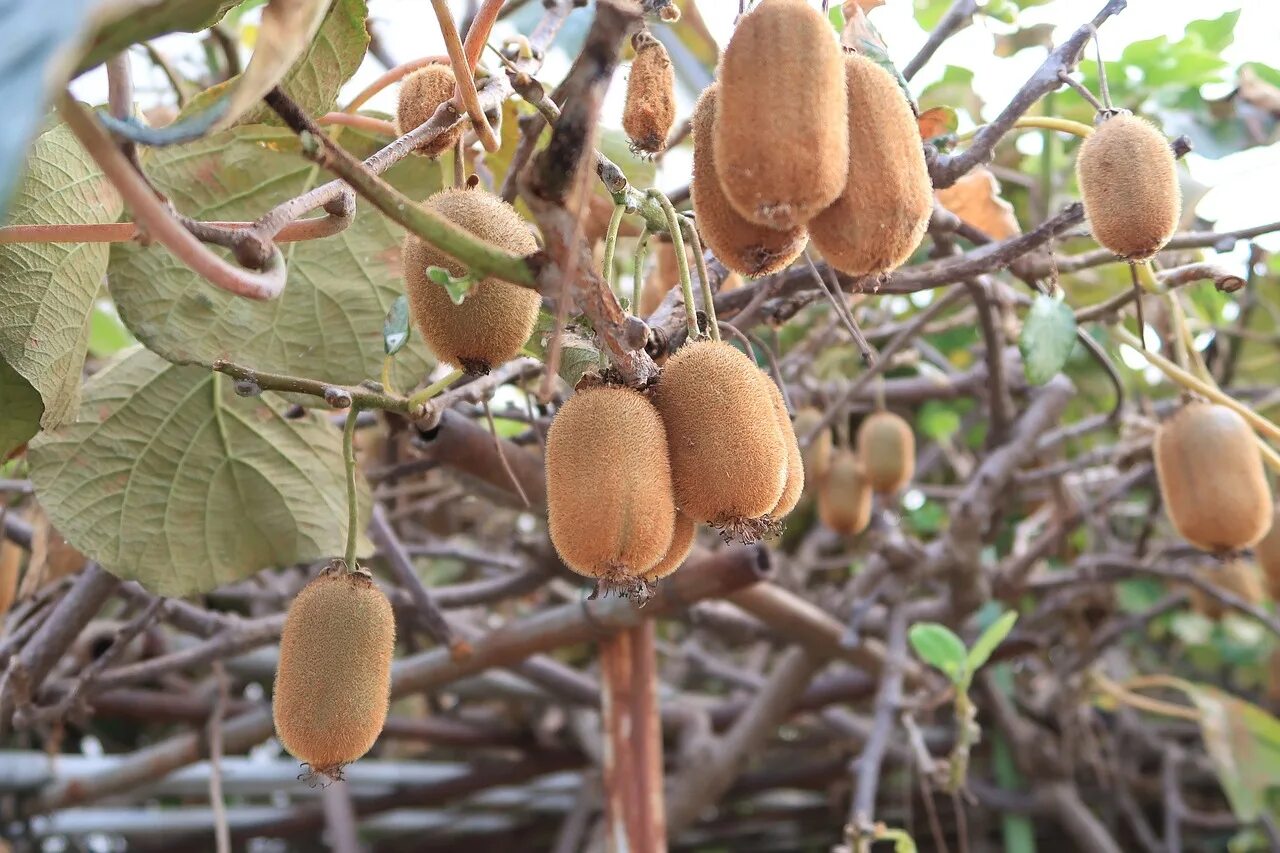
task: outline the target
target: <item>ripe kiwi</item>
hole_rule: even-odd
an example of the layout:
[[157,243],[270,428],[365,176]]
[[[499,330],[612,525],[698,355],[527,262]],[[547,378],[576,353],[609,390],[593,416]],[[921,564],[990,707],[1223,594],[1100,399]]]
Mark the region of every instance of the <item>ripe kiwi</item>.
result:
[[740,215],[757,224],[779,229],[793,229],[803,225],[835,200],[845,187],[850,145],[848,124],[835,118],[847,114],[845,73],[841,53],[828,20],[806,0],[762,0],[754,10],[742,17],[722,57],[713,138],[715,167],[727,198]]
[[910,424],[896,414],[886,411],[877,411],[866,417],[860,425],[856,440],[859,457],[868,482],[875,492],[886,495],[893,495],[910,482],[914,472],[915,458],[915,440]]
[[631,39],[635,54],[629,76],[622,122],[635,153],[656,154],[665,150],[667,137],[674,122],[676,109],[674,89],[675,82],[673,67],[666,48],[648,32],[640,31]]
[[346,572],[340,565],[329,567],[304,588],[289,607],[281,638],[280,656],[273,696],[273,715],[277,735],[289,753],[308,764],[312,774],[340,780],[343,766],[361,757],[372,747],[384,726],[389,704],[391,664],[395,643],[395,620],[390,602],[365,571]]
[[[425,123],[431,118],[439,106],[453,97],[456,82],[450,66],[439,64],[430,64],[405,77],[400,86],[396,117],[397,133],[403,135]],[[464,127],[460,122],[452,129],[439,135],[431,142],[422,144],[414,150],[429,157],[434,158],[451,149],[462,135]]]
[[643,579],[651,583],[670,575],[686,560],[694,545],[696,530],[696,522],[684,513],[677,512],[671,541],[666,553],[659,562],[644,574]]
[[841,196],[809,223],[810,239],[832,266],[851,276],[879,275],[903,264],[920,244],[933,209],[933,191],[914,112],[893,76],[866,56],[851,54],[844,58],[848,89],[847,123],[849,136],[847,169],[848,179]]
[[606,588],[627,588],[663,559],[671,542],[676,515],[666,433],[657,409],[641,393],[625,387],[594,387],[577,392],[559,411],[550,426],[546,446],[546,469],[549,531],[555,549],[567,566],[582,575],[599,579]]
[[[409,308],[425,341],[440,360],[476,372],[483,372],[514,357],[527,340],[536,322],[541,296],[535,291],[488,276],[473,287],[461,305],[454,304],[445,288],[428,278],[427,269],[432,266],[442,267],[455,277],[465,274],[466,268],[446,253],[411,234],[406,237],[402,254]],[[512,206],[485,190],[453,188],[434,194],[424,202],[424,206],[491,244],[515,253],[529,254],[537,250],[537,243],[525,222]]]
[[857,455],[853,451],[842,448],[833,453],[829,470],[819,489],[818,506],[820,519],[828,528],[843,535],[855,535],[863,531],[869,524],[872,506],[872,491]]
[[1280,602],[1280,507],[1276,507],[1268,533],[1254,545],[1257,561],[1263,572],[1267,582],[1268,593],[1273,600]]
[[[802,453],[806,484],[816,487],[824,480],[830,467],[833,444],[830,430],[824,428],[816,434]],[[798,410],[793,423],[793,430],[798,440],[802,440],[807,436],[822,422],[823,413],[811,406]]]
[[657,386],[655,400],[667,433],[676,506],[694,519],[721,528],[725,535],[751,541],[768,529],[770,521],[761,519],[777,506],[783,493],[787,472],[787,447],[759,368],[740,351],[725,342],[699,341],[682,346],[667,362]]
[[1086,214],[1094,237],[1101,245],[1125,259],[1143,261],[1161,250],[1175,231],[1180,215],[1181,199],[1174,158],[1166,137],[1148,120],[1125,113],[1120,113],[1104,121],[1081,146],[1077,158],[1077,179]]
[[1167,514],[1180,535],[1190,543],[1206,551],[1223,553],[1249,547],[1262,539],[1272,522],[1273,504],[1254,432],[1240,415],[1225,406],[1203,402],[1189,402],[1159,427],[1152,447],[1159,485]]
[[705,244],[729,270],[751,277],[768,275],[783,269],[798,257],[806,245],[807,233],[803,225],[784,230],[777,230],[748,221],[729,203],[717,173],[714,135],[718,84],[713,83],[703,91],[695,106],[691,121],[691,131],[694,147],[690,191],[698,230]]
[[771,399],[775,417],[786,447],[786,477],[782,493],[769,515],[774,522],[778,522],[789,514],[798,504],[803,493],[805,482],[805,473],[803,459],[791,419],[788,413],[784,399],[779,388],[768,374],[761,372],[761,378]]
[[[1216,588],[1235,595],[1249,604],[1257,606],[1266,601],[1266,591],[1257,567],[1253,563],[1233,558],[1216,567],[1209,567],[1196,572],[1198,577]],[[1193,610],[1214,621],[1231,611],[1224,604],[1193,586],[1190,590],[1190,599]]]

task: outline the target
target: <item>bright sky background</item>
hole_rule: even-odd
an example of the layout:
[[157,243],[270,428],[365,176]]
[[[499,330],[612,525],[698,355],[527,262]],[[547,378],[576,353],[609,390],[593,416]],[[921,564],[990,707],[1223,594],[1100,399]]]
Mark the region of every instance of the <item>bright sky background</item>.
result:
[[[1128,9],[1108,21],[1101,30],[1104,57],[1114,60],[1129,42],[1161,35],[1179,39],[1189,21],[1214,17],[1239,8],[1242,12],[1234,42],[1223,55],[1233,66],[1248,59],[1280,65],[1280,0],[1130,0]],[[1215,188],[1200,204],[1198,213],[1226,230],[1280,219],[1280,145],[1252,149],[1216,161],[1192,155],[1187,159],[1193,178]],[[992,53],[993,37],[980,16],[977,23],[951,38],[911,84],[916,93],[938,78],[949,63],[973,69],[977,93],[992,109],[1002,106],[1043,59],[1044,49],[1028,49],[1008,58],[997,58]],[[429,5],[421,0],[369,0],[371,14],[391,55],[401,60],[445,51]],[[928,36],[915,22],[911,0],[888,0],[869,16],[886,41],[891,57],[901,66],[913,56]],[[1050,23],[1056,25],[1055,41],[1062,39],[1102,7],[1104,0],[1056,0],[1022,12],[1019,24]],[[729,38],[737,8],[736,0],[700,0],[699,7],[714,37],[723,45]],[[669,190],[687,183],[689,163],[688,153],[676,152],[665,159],[658,184]],[[133,62],[141,100],[147,98],[147,91],[162,92],[168,88],[159,72],[136,54]],[[105,101],[105,75],[100,69],[77,80],[73,90],[83,99],[94,103]],[[189,36],[171,36],[156,43],[163,51],[201,62]],[[618,125],[626,74],[616,75],[603,120]],[[343,93],[344,100],[381,74],[382,67],[369,58]],[[568,57],[552,56],[545,69],[550,80],[567,71]],[[369,103],[371,108],[391,112],[394,107],[394,88]],[[680,98],[683,115],[692,107],[693,93],[682,92]],[[1232,88],[1228,84],[1203,94],[1219,98]],[[1280,236],[1265,241],[1271,249],[1280,250]],[[583,25],[591,13],[589,9],[574,13]],[[460,16],[464,0],[450,0]],[[499,27],[495,40],[513,31]]]

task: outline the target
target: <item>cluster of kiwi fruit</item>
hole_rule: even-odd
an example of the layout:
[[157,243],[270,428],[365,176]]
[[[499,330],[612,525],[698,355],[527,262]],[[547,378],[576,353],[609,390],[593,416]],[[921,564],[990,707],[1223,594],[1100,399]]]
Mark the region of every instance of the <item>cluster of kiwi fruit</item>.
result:
[[395,644],[395,620],[391,604],[365,569],[348,570],[342,560],[332,562],[298,594],[288,609],[281,639],[280,658],[273,691],[273,718],[278,738],[288,752],[308,765],[303,777],[320,781],[341,779],[343,767],[368,753],[384,727],[389,707],[391,667]]
[[932,211],[933,194],[913,109],[892,75],[867,57],[842,51],[826,18],[804,0],[764,0],[742,18],[725,50],[715,82],[702,93],[692,116],[694,159],[690,189],[698,228],[703,240],[728,269],[752,278],[782,270],[798,257],[809,239],[833,267],[851,276],[879,275],[902,265],[920,243]]
[[804,464],[779,386],[748,357],[726,342],[699,340],[686,344],[668,360],[655,386],[646,391],[603,385],[580,388],[558,412],[547,435],[546,460],[549,533],[559,556],[574,571],[597,580],[600,589],[644,594],[649,584],[673,572],[689,554],[698,522],[716,526],[726,538],[752,541],[769,532],[797,505],[804,487]]
[[[817,486],[819,517],[824,525],[839,534],[850,536],[860,533],[870,524],[874,494],[887,498],[897,494],[912,480],[915,464],[915,439],[910,424],[896,413],[879,410],[864,418],[857,431],[853,447],[835,446],[829,431],[824,428],[815,434],[806,450],[806,470]],[[811,433],[823,420],[817,410],[805,410],[796,422],[804,427],[802,434]]]

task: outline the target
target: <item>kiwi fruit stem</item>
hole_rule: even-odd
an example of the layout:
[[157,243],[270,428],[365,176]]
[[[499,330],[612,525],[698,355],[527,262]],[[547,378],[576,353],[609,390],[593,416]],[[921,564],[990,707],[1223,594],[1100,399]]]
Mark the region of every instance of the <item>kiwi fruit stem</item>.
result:
[[643,284],[643,268],[648,249],[648,241],[652,233],[646,224],[642,231],[637,243],[634,257],[633,280],[632,303],[631,310],[634,315],[638,313],[641,300]]
[[451,371],[444,377],[412,395],[409,399],[408,409],[411,414],[415,412],[422,406],[441,393],[466,373],[463,369],[459,368]]
[[[669,199],[657,189],[649,189],[645,195],[659,203],[665,215],[668,230],[670,234],[677,262],[680,284],[685,304],[687,331],[690,339],[695,340],[700,337],[697,314],[683,236],[681,232],[679,217]],[[718,331],[714,323],[710,323],[714,339],[718,340]]]
[[690,227],[689,232],[689,237],[697,269],[705,307],[705,312],[708,318],[709,328],[713,340],[720,340],[720,334],[714,304],[714,294],[711,288],[708,272],[705,262],[701,240],[695,227]]
[[355,571],[355,565],[358,521],[357,516],[357,498],[355,461],[353,443],[354,433],[360,409],[353,403],[349,408],[343,431],[343,455],[346,472],[348,508],[348,521],[346,545],[344,555],[345,572]]
[[604,243],[603,271],[607,285],[612,292],[614,285],[614,259],[618,234],[625,209],[625,204],[615,204],[609,223]]
[[1280,442],[1280,427],[1212,385],[1204,382],[1157,353],[1146,350],[1136,336],[1120,326],[1113,326],[1110,331],[1114,337],[1137,351],[1175,383],[1214,402],[1232,409],[1242,416],[1261,437],[1257,439],[1265,460],[1273,470],[1280,472],[1280,454],[1268,445],[1264,438]]
[[[1013,128],[1024,129],[1043,129],[1060,131],[1082,138],[1087,138],[1093,134],[1094,128],[1083,123],[1066,119],[1043,116],[1024,116],[1014,121]],[[965,142],[969,141],[986,126],[982,125],[957,136],[957,142]]]

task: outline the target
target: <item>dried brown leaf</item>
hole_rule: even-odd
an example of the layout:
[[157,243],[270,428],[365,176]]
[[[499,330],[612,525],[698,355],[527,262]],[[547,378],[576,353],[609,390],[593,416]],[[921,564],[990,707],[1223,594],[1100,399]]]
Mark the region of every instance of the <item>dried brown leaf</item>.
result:
[[937,191],[936,195],[942,205],[961,219],[964,223],[981,231],[994,239],[999,240],[1020,234],[1021,230],[1011,205],[1000,196],[1000,187],[994,175],[988,169],[978,168],[958,180],[953,186]]

